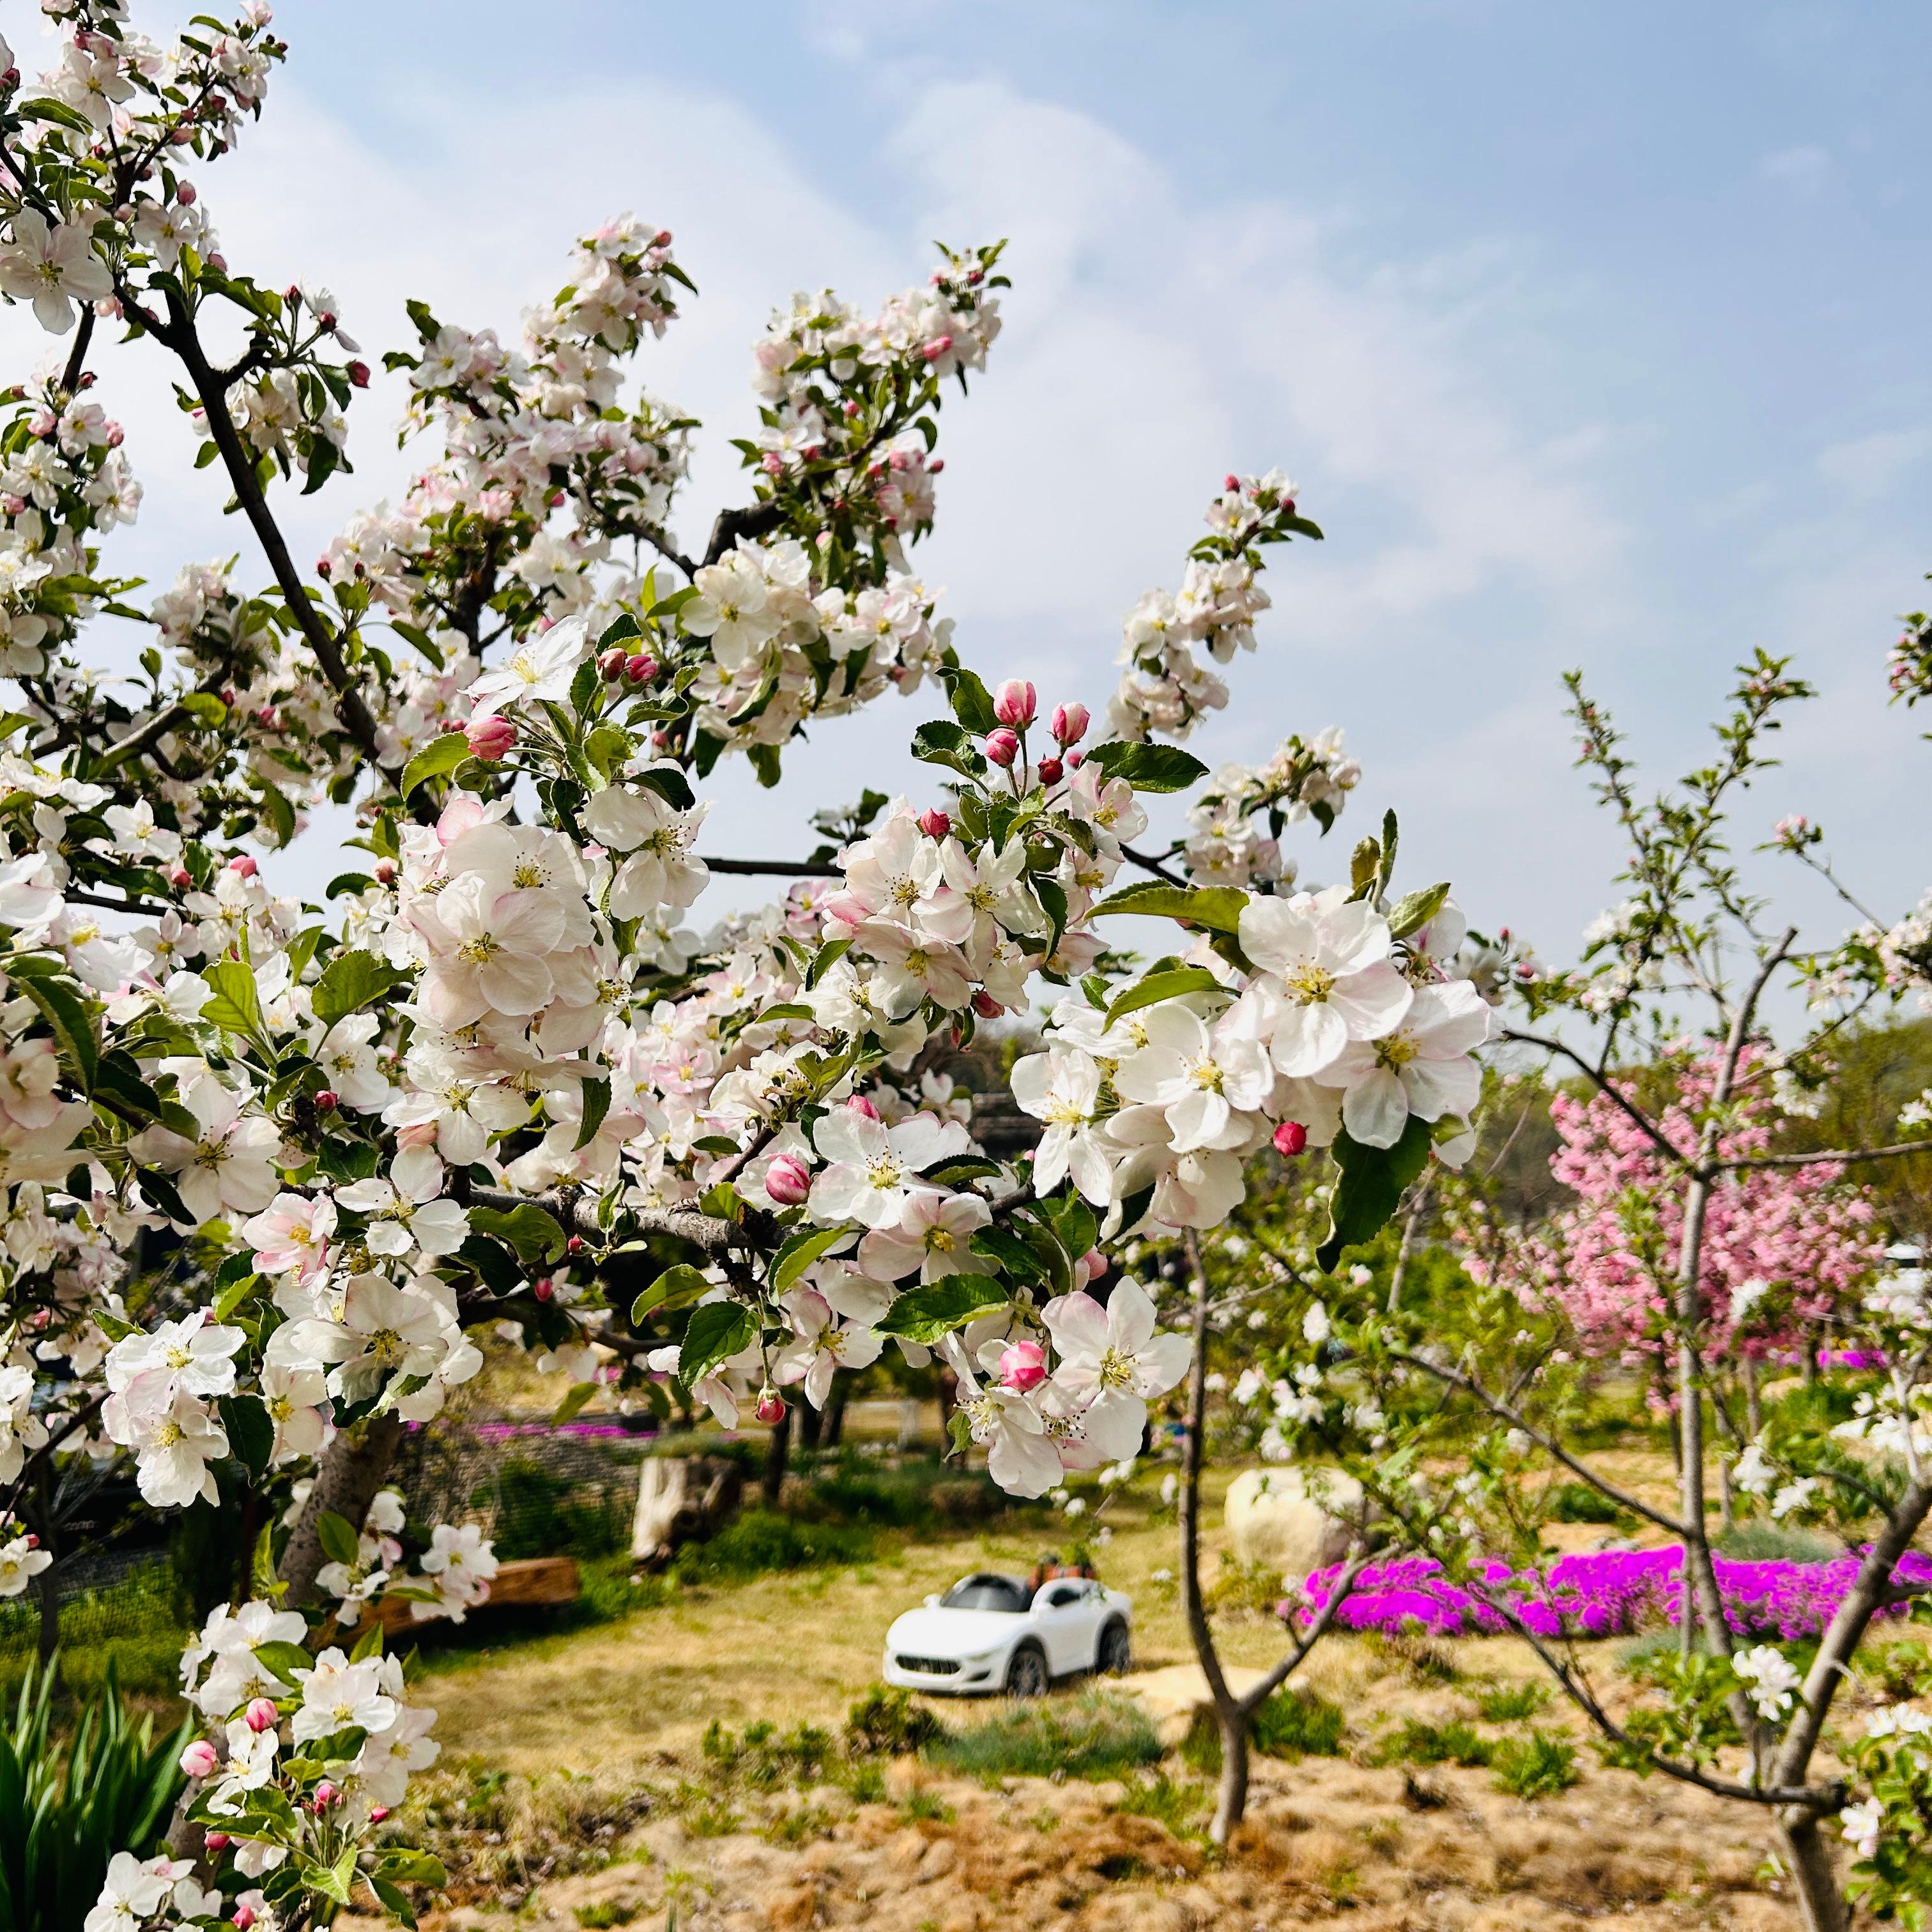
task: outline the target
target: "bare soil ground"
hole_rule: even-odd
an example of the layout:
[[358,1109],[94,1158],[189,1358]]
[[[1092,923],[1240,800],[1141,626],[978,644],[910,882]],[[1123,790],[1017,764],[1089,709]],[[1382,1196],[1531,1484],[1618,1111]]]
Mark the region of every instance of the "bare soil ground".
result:
[[[1509,1639],[1443,1640],[1410,1650],[1347,1636],[1324,1643],[1301,1678],[1346,1712],[1342,1756],[1257,1760],[1248,1826],[1225,1853],[1204,1843],[1208,1784],[1176,1758],[1112,1783],[1010,1778],[990,1786],[900,1758],[867,1789],[847,1781],[749,1790],[720,1778],[700,1748],[707,1724],[840,1726],[851,1700],[876,1679],[884,1632],[893,1615],[970,1568],[1025,1566],[1036,1548],[1006,1534],[909,1546],[865,1567],[782,1576],[699,1593],[590,1631],[432,1657],[418,1696],[437,1708],[445,1762],[422,1783],[433,1838],[452,1872],[451,1904],[425,1924],[450,1932],[536,1924],[746,1932],[866,1925],[878,1932],[981,1932],[1010,1926],[1166,1932],[1347,1924],[1359,1932],[1539,1932],[1613,1918],[1634,1928],[1785,1928],[1796,1922],[1778,1891],[1766,1823],[1682,1786],[1604,1768],[1580,1748],[1579,1784],[1533,1803],[1497,1790],[1487,1770],[1369,1763],[1377,1740],[1402,1720],[1477,1721],[1481,1690],[1539,1675],[1527,1651]],[[1103,1574],[1136,1595],[1137,1664],[1150,1669],[1190,1660],[1172,1580],[1172,1524],[1126,1514],[1101,1554]],[[1258,1612],[1230,1612],[1221,1624],[1229,1661],[1264,1666],[1280,1654],[1280,1628]],[[1601,1645],[1591,1661],[1604,1690],[1617,1691],[1616,1646]],[[1582,1744],[1582,1730],[1554,1703],[1535,1721]],[[956,1726],[985,1718],[988,1706],[934,1705]]]

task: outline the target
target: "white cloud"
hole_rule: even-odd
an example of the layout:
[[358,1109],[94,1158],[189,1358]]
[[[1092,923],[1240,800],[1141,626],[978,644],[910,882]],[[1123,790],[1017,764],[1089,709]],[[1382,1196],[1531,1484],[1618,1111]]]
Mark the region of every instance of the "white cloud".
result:
[[1817,144],[1801,144],[1766,155],[1757,164],[1760,177],[1787,189],[1802,200],[1811,200],[1821,195],[1836,172],[1836,164],[1828,151]]
[[1878,433],[1832,445],[1820,452],[1816,467],[1825,478],[1860,498],[1870,498],[1888,493],[1932,448],[1932,437],[1922,430]]

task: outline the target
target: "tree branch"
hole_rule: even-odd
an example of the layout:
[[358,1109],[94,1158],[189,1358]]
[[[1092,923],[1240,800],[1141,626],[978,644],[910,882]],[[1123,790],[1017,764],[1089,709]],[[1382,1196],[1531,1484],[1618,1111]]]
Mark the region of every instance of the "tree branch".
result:
[[1364,1550],[1351,1557],[1343,1570],[1338,1575],[1322,1607],[1294,1649],[1236,1702],[1243,1718],[1251,1717],[1299,1666],[1326,1633],[1360,1574],[1371,1560],[1370,1553]]
[[1688,1172],[1697,1173],[1698,1162],[1681,1150],[1608,1077],[1574,1049],[1561,1041],[1505,1027],[1503,1038],[1558,1054],[1578,1067],[1604,1094],[1610,1098],[1658,1147]]
[[1682,1535],[1683,1526],[1674,1518],[1614,1486],[1568,1450],[1558,1442],[1536,1428],[1512,1406],[1462,1372],[1408,1353],[1396,1352],[1391,1358],[1469,1394],[1496,1415],[1519,1430],[1611,1501],[1665,1529]]
[[830,861],[750,860],[698,855],[700,861],[715,874],[749,876],[769,876],[794,878],[829,878],[841,876],[841,868]]
[[1846,1164],[1932,1153],[1932,1138],[1870,1148],[1830,1150],[1810,1153],[1766,1155],[1717,1160],[1712,1165],[1720,1170],[1774,1168],[1797,1168],[1824,1163]]

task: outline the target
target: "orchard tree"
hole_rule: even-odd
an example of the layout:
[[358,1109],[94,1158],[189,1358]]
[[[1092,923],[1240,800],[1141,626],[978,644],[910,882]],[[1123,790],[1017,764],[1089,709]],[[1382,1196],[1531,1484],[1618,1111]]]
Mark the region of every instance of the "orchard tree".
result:
[[[1336,1239],[1373,1230],[1408,1175],[1461,1144],[1488,1010],[1425,942],[1447,888],[1396,898],[1393,826],[1358,846],[1344,882],[1300,893],[1276,841],[1292,820],[1331,822],[1354,776],[1335,740],[1292,740],[1268,768],[1216,774],[1171,744],[1228,695],[1218,668],[1253,646],[1268,549],[1318,535],[1280,472],[1226,480],[1176,590],[1137,604],[1107,718],[974,674],[911,561],[934,515],[941,400],[982,368],[999,331],[999,247],[946,252],[928,283],[866,310],[824,292],[779,311],[753,350],[746,498],[694,545],[676,533],[693,422],[629,380],[694,290],[664,230],[625,217],[584,238],[518,347],[410,304],[399,349],[422,466],[400,503],[356,516],[307,569],[290,549],[276,502],[349,470],[348,418],[370,372],[326,287],[267,285],[225,257],[197,178],[244,137],[285,50],[260,0],[161,49],[112,0],[45,0],[61,37],[53,69],[30,82],[0,51],[0,292],[30,306],[55,348],[0,427],[0,669],[18,692],[0,741],[1,1167],[8,1204],[0,1350],[0,1589],[45,1565],[22,1513],[70,1465],[123,1456],[155,1510],[230,1498],[255,1594],[218,1606],[183,1661],[184,1688],[207,1723],[169,1857],[116,1860],[93,1932],[182,1922],[320,1923],[374,1899],[401,1917],[438,1868],[398,1839],[389,1814],[436,1745],[369,1610],[386,1593],[460,1612],[485,1590],[493,1558],[473,1526],[436,1526],[411,1567],[387,1470],[405,1426],[429,1421],[494,1347],[524,1348],[581,1403],[612,1376],[772,1426],[885,1348],[943,1352],[960,1382],[955,1430],[1019,1496],[1130,1456],[1190,1353],[1102,1250],[1214,1225],[1244,1198],[1249,1156],[1281,1134],[1335,1150]],[[102,540],[139,511],[133,453],[92,394],[115,335],[159,350],[248,536],[232,562],[190,564],[152,602],[107,568]],[[932,699],[913,748],[934,770],[933,796],[818,813],[824,848],[805,864],[698,856],[707,783],[777,784],[797,736],[893,694]],[[1016,1070],[1015,1095],[1046,1130],[1031,1158],[990,1159],[928,1074],[983,1021],[1052,1002],[1051,1043]],[[276,895],[255,856],[290,845],[324,800],[355,808],[359,856],[316,907]],[[792,876],[782,902],[698,928],[693,912],[714,870]],[[1143,854],[1143,796],[1199,788],[1189,837]],[[136,627],[140,674],[106,675],[82,654],[108,626]],[[1099,922],[1132,913],[1173,936],[1142,970]]]
[[[1598,1732],[1609,1761],[1679,1780],[1767,1815],[1807,1928],[1837,1932],[1848,1922],[1847,1894],[1913,1922],[1931,1894],[1923,1807],[1932,1756],[1918,1714],[1880,1710],[1864,1738],[1835,1740],[1844,1774],[1815,1764],[1867,1634],[1925,1587],[1905,1559],[1932,1510],[1932,1304],[1923,1268],[1886,1272],[1882,1240],[1856,1177],[1932,1150],[1914,1104],[1881,1144],[1822,1148],[1802,1132],[1838,1042],[1862,1021],[1932,1000],[1926,904],[1887,926],[1868,916],[1837,946],[1812,952],[1745,883],[1729,844],[1738,797],[1773,764],[1768,739],[1810,688],[1762,654],[1742,668],[1713,762],[1648,798],[1606,714],[1570,680],[1582,758],[1630,852],[1622,901],[1592,928],[1578,968],[1545,974],[1520,956],[1502,976],[1518,1013],[1501,1034],[1576,1088],[1551,1102],[1562,1142],[1551,1164],[1576,1202],[1539,1232],[1512,1232],[1487,1210],[1479,1176],[1448,1182],[1448,1213],[1479,1288],[1453,1322],[1434,1327],[1359,1305],[1331,1310],[1352,1374],[1392,1420],[1384,1455],[1351,1462],[1410,1546],[1439,1560],[1441,1578],[1528,1641]],[[1619,1718],[1594,1684],[1576,1638],[1592,1633],[1580,1604],[1542,1580],[1541,1528],[1557,1486],[1576,1480],[1678,1543],[1680,1655],[1660,1663],[1656,1693]],[[1748,1508],[1835,1532],[1846,1552],[1815,1633],[1794,1624],[1777,1642],[1748,1640],[1720,1584],[1708,1509],[1715,1477]],[[1609,1478],[1587,1453],[1588,1395],[1606,1360],[1656,1370],[1654,1401],[1676,1433],[1678,1496],[1655,1505]],[[1728,1370],[1788,1352],[1834,1385],[1829,1402],[1799,1394],[1762,1406]],[[1838,880],[1808,820],[1781,820],[1765,849],[1796,856]],[[1763,1004],[1780,974],[1792,975],[1805,1017],[1780,1041]],[[1842,1877],[1825,1828],[1840,1817],[1855,1859]]]

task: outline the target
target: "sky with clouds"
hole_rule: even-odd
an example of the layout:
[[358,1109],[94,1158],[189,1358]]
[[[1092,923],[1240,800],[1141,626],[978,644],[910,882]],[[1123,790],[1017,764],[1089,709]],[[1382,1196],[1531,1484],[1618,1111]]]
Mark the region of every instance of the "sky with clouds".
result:
[[[626,208],[671,228],[702,298],[640,361],[648,383],[711,426],[681,527],[690,542],[742,488],[726,439],[751,422],[747,351],[773,301],[826,283],[865,302],[925,276],[932,240],[1010,237],[1006,326],[984,380],[946,408],[938,532],[920,557],[976,666],[1101,706],[1124,612],[1143,589],[1176,584],[1204,500],[1226,470],[1286,466],[1328,541],[1273,552],[1260,653],[1234,666],[1234,700],[1190,746],[1205,758],[1262,759],[1286,732],[1342,723],[1366,770],[1356,812],[1399,811],[1413,882],[1450,876],[1478,923],[1512,925],[1559,958],[1613,890],[1618,845],[1570,766],[1558,673],[1580,664],[1658,777],[1698,760],[1732,664],[1757,646],[1793,654],[1822,694],[1786,732],[1786,764],[1750,802],[1746,831],[1799,808],[1825,823],[1853,879],[1882,910],[1917,897],[1930,850],[1923,725],[1884,704],[1883,654],[1932,560],[1932,389],[1924,358],[1928,169],[1898,83],[1932,56],[1932,17],[1911,5],[1424,4],[1155,5],[1135,0],[702,8],[601,0],[280,0],[277,25],[294,45],[260,130],[200,182],[231,260],[267,279],[326,281],[367,350],[406,340],[403,298],[419,294],[447,319],[512,333],[522,306],[550,290],[572,234]],[[161,580],[182,560],[247,550],[170,401],[159,358],[145,345],[96,358],[149,495],[114,561]],[[903,748],[931,694],[826,728],[769,794],[728,767],[705,842],[715,852],[796,854],[812,807],[870,785],[925,789]],[[409,473],[392,433],[398,392],[379,386],[352,413],[356,475],[286,506],[300,554]],[[1821,940],[1843,922],[1804,883],[1771,873]],[[44,346],[17,310],[0,318],[0,352],[23,368]],[[25,68],[44,58],[26,18],[5,22]],[[1346,863],[1310,842],[1295,854],[1314,876]]]

